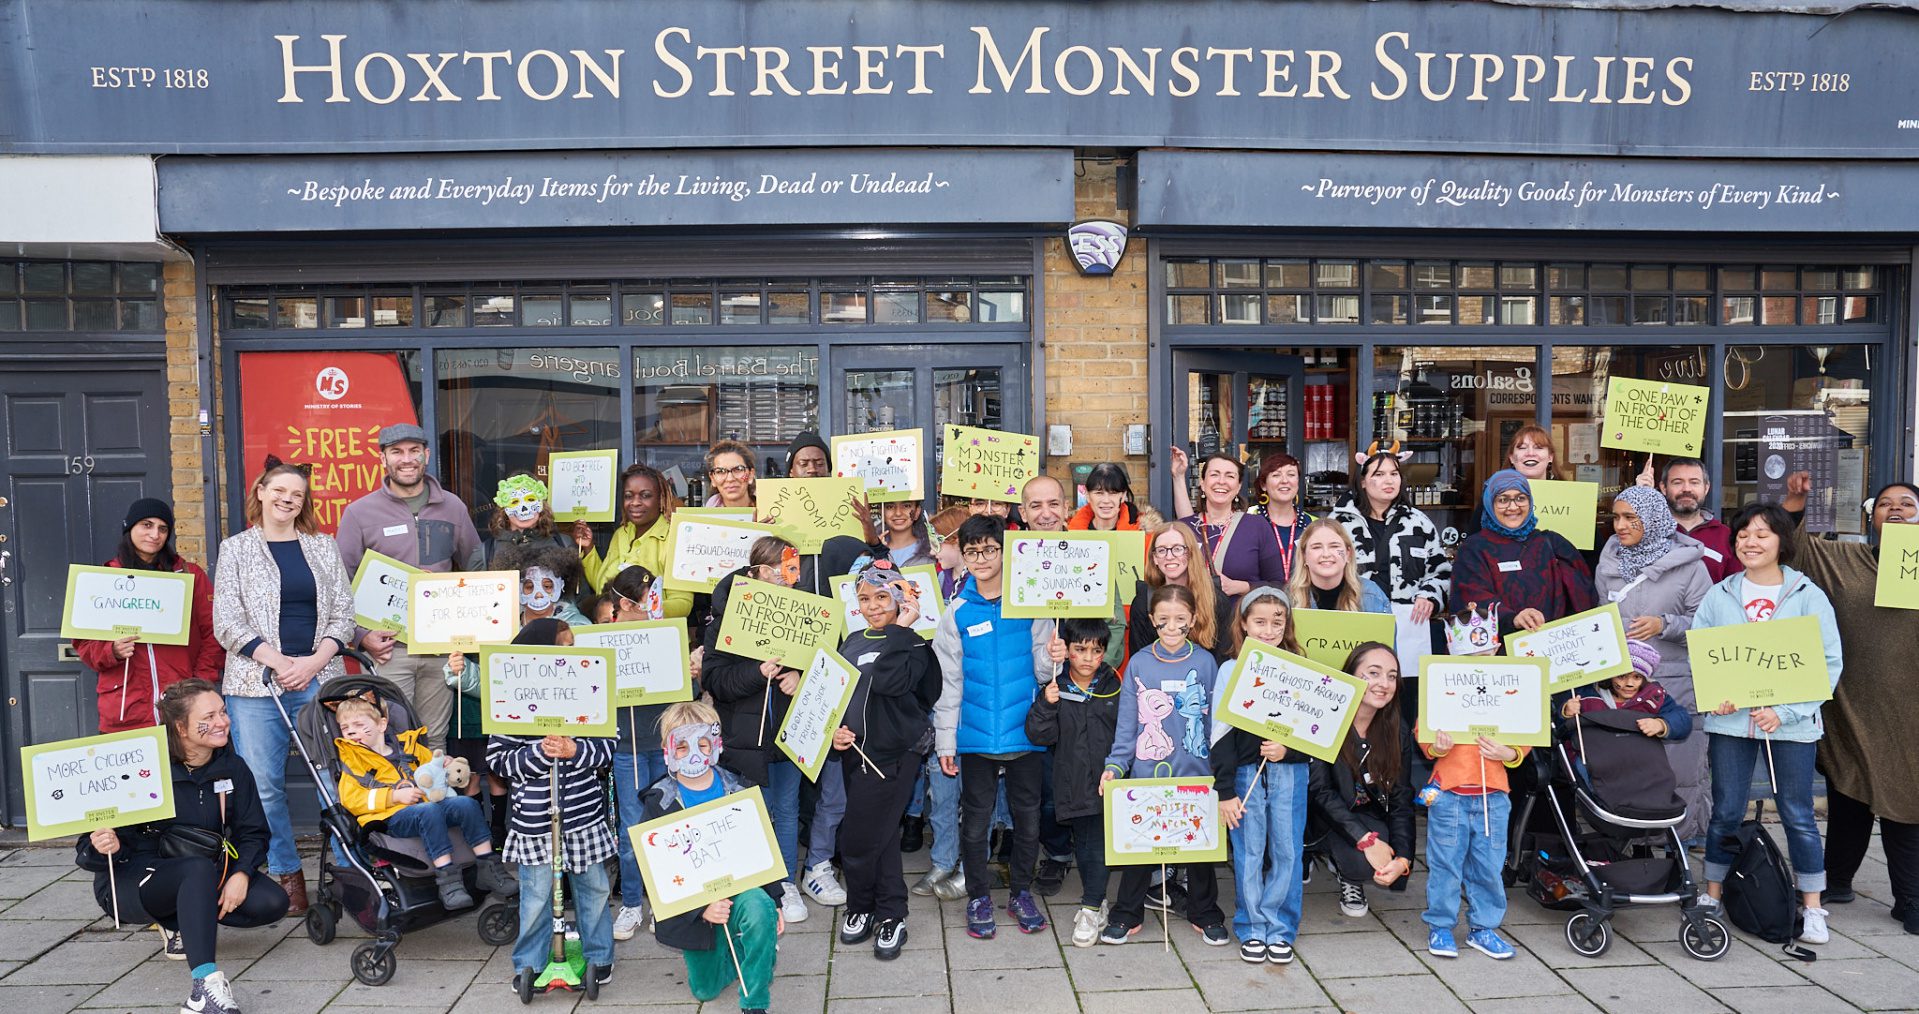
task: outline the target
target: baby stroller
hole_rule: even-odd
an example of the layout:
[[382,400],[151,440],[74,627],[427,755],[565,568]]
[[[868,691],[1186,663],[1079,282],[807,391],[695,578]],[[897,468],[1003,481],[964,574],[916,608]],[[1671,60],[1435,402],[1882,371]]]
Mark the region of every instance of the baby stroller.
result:
[[1614,936],[1610,923],[1616,909],[1628,905],[1678,905],[1682,922],[1677,937],[1686,953],[1700,960],[1717,960],[1729,950],[1731,939],[1725,924],[1699,903],[1684,844],[1676,831],[1686,814],[1661,742],[1637,732],[1638,713],[1610,710],[1580,713],[1576,732],[1562,731],[1538,773],[1539,787],[1524,799],[1509,842],[1508,884],[1526,882],[1528,894],[1549,909],[1573,912],[1565,927],[1565,938],[1575,952],[1593,959],[1607,952]]
[[[376,987],[391,981],[397,966],[396,948],[403,933],[437,923],[462,913],[449,913],[441,906],[430,861],[420,839],[388,837],[379,821],[364,825],[341,805],[337,791],[342,769],[335,741],[341,733],[331,705],[371,690],[383,705],[393,728],[414,728],[414,710],[395,684],[375,674],[372,661],[360,652],[348,652],[367,673],[332,679],[296,719],[287,713],[272,679],[267,682],[301,756],[317,784],[321,800],[321,845],[316,895],[304,919],[308,937],[319,946],[332,943],[343,910],[374,938],[357,946],[349,965],[356,980]],[[518,906],[482,898],[473,873],[474,857],[456,828],[448,828],[455,863],[465,868],[468,893],[480,900],[478,931],[481,941],[496,946],[513,942],[518,936]]]

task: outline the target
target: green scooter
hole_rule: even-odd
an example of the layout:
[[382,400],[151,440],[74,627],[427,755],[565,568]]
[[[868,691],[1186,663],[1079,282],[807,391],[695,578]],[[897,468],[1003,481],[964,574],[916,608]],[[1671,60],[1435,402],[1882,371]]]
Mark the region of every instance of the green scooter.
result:
[[564,857],[559,799],[558,759],[550,768],[549,795],[551,816],[550,861],[553,870],[552,883],[553,938],[549,963],[536,977],[518,977],[519,998],[523,1004],[530,1004],[535,993],[581,990],[589,1000],[598,1000],[599,986],[595,968],[586,961],[580,940],[568,941],[564,913]]

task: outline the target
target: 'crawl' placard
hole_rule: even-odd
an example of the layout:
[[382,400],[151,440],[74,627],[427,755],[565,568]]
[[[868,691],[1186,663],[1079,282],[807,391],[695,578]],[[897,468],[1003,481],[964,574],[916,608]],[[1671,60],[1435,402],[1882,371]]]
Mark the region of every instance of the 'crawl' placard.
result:
[[1490,656],[1425,656],[1420,660],[1420,741],[1432,743],[1435,731],[1445,731],[1458,742],[1467,744],[1483,734],[1507,746],[1550,746],[1552,733],[1548,720],[1549,694],[1547,683],[1549,662],[1543,658],[1506,658]]
[[1329,762],[1335,760],[1354,719],[1357,703],[1366,690],[1365,682],[1332,667],[1249,639],[1235,663],[1215,705],[1221,722]]
[[520,735],[613,736],[617,734],[613,708],[613,678],[617,656],[615,649],[524,645],[481,648],[479,655],[484,691],[482,729],[487,734]]
[[1374,642],[1393,646],[1396,627],[1395,617],[1390,613],[1373,613],[1315,609],[1298,609],[1291,613],[1296,629],[1296,636],[1306,657],[1325,666],[1340,669],[1354,648],[1363,643]]

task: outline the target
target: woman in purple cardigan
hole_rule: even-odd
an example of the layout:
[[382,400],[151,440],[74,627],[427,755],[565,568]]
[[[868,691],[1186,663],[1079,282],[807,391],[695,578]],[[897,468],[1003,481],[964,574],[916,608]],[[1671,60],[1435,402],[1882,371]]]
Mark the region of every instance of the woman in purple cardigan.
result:
[[1228,455],[1215,453],[1203,459],[1199,485],[1203,503],[1196,512],[1184,482],[1189,459],[1183,451],[1174,447],[1170,462],[1174,472],[1174,508],[1181,521],[1191,526],[1204,550],[1207,562],[1219,579],[1220,590],[1233,601],[1257,584],[1284,585],[1287,574],[1280,548],[1273,536],[1273,526],[1264,518],[1246,514],[1242,508],[1243,468],[1237,460]]

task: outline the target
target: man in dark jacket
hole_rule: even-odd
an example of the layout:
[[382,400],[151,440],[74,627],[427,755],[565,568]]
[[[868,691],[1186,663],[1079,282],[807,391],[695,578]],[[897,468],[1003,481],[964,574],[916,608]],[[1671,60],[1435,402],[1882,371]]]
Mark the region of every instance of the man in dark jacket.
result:
[[1066,669],[1046,686],[1027,714],[1026,733],[1033,744],[1049,748],[1052,761],[1052,793],[1056,820],[1067,832],[1078,863],[1083,894],[1074,921],[1073,944],[1091,948],[1106,920],[1107,869],[1104,860],[1103,802],[1099,794],[1100,777],[1117,728],[1121,684],[1117,672],[1104,660],[1111,628],[1100,618],[1076,618],[1061,621],[1059,635],[1066,654]]

